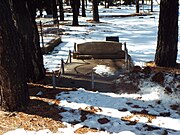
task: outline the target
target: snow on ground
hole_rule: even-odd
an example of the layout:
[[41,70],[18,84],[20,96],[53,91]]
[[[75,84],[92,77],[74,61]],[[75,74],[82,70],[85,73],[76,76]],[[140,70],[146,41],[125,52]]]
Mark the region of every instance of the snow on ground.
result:
[[[74,26],[61,25],[60,28],[65,30],[64,36],[62,34],[62,39],[63,43],[56,47],[53,52],[47,55],[44,55],[44,59],[45,67],[50,71],[59,69],[59,65],[57,65],[56,60],[62,59],[67,59],[68,49],[73,51],[74,43],[78,43],[90,41],[94,41],[101,40],[105,41],[106,36],[118,36],[121,43],[126,42],[130,54],[134,60],[135,64],[142,65],[146,61],[153,61],[154,57],[156,45],[157,32],[158,20],[158,12],[154,12],[154,14],[149,16],[142,16],[142,18],[138,16],[132,17],[109,17],[112,15],[121,15],[135,13],[135,6],[122,6],[120,7],[114,7],[107,9],[103,7],[99,7],[100,16],[107,16],[105,17],[101,17],[100,20],[101,23],[95,23],[97,24],[86,22],[92,19],[92,12],[87,8],[87,17],[79,17],[79,23],[81,26]],[[71,12],[66,14],[68,20],[72,20]],[[155,6],[153,10],[158,11],[158,6]],[[145,7],[148,8],[150,7]]]
[[[79,22],[80,26],[61,25],[60,28],[65,30],[64,34],[62,35],[62,39],[63,43],[56,47],[53,52],[47,55],[44,55],[44,62],[45,66],[48,71],[52,71],[59,70],[60,64],[60,58],[67,59],[68,51],[71,50],[73,51],[74,43],[78,43],[90,41],[97,41],[101,40],[105,41],[106,36],[119,36],[119,41],[123,43],[126,42],[128,50],[136,66],[137,65],[143,66],[145,62],[154,60],[155,51],[157,42],[158,21],[159,17],[159,5],[154,6],[154,11],[152,15],[143,16],[125,17],[111,17],[111,15],[123,15],[128,14],[135,13],[135,6],[129,6],[111,7],[108,9],[106,9],[102,6],[99,7],[100,21],[102,23],[98,23],[94,24],[86,21],[92,19],[92,12],[89,6],[87,10],[87,17],[79,17]],[[65,19],[72,21],[72,13],[65,13]],[[144,6],[144,12],[147,13],[151,6]],[[180,62],[180,53],[178,53],[177,62]],[[141,6],[141,11],[143,9]],[[180,50],[180,45],[178,49]]]
[[[77,135],[76,131],[81,128],[84,127],[100,130],[99,132],[89,132],[84,135],[101,135],[99,134],[108,135],[172,135],[180,135],[180,110],[171,109],[173,105],[180,105],[180,82],[179,80],[180,76],[173,77],[173,74],[165,74],[165,86],[171,86],[173,93],[166,93],[163,86],[152,81],[148,78],[144,80],[141,80],[139,85],[140,91],[134,94],[128,94],[124,93],[120,94],[110,93],[93,92],[80,88],[76,91],[72,91],[62,92],[56,95],[56,99],[60,101],[58,108],[62,111],[58,114],[62,117],[61,121],[68,127],[66,128],[59,128],[58,133],[53,133],[48,130],[42,130],[37,132],[33,131],[26,131],[23,129],[19,129],[12,131],[8,132],[3,135],[14,135],[18,134],[31,135],[59,135],[57,134],[66,135]],[[50,105],[53,103],[49,103]]]

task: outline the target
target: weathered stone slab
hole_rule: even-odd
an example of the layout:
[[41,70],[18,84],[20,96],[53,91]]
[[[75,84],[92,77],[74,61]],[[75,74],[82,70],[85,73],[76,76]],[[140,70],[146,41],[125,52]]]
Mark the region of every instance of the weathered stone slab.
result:
[[77,54],[79,53],[74,54],[75,57],[73,58],[80,59],[92,59],[90,58],[99,59],[124,59],[125,57],[125,52],[123,51],[118,52],[120,53],[110,54],[106,54],[102,55],[101,53],[101,55],[95,54],[91,55],[87,55]]
[[101,41],[99,42],[88,42],[80,44],[77,44],[76,47],[76,52],[82,55],[84,54],[85,55],[103,55],[116,54],[122,51],[122,43],[115,42],[109,41]]

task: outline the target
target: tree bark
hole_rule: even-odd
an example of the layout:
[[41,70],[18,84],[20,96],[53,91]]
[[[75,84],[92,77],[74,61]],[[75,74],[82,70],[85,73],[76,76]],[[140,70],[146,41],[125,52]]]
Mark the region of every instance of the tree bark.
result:
[[153,12],[153,0],[151,0],[151,12]]
[[59,0],[59,5],[60,17],[60,21],[64,21],[64,14],[63,1],[61,0]]
[[109,2],[110,4],[109,0],[105,0],[105,8],[109,8]]
[[70,0],[70,3],[72,8],[73,16],[73,20],[72,25],[74,26],[78,26],[79,25],[78,20],[79,7],[80,5],[79,4],[79,0]]
[[168,67],[175,67],[176,65],[177,52],[178,34],[178,0],[162,0],[160,4],[160,8],[159,25],[158,36],[157,47],[155,57],[155,62],[157,66]]
[[[23,57],[25,61],[26,76],[26,80],[29,81],[35,82],[41,79],[45,76],[45,70],[43,64],[43,59],[40,46],[39,40],[39,36],[35,20],[34,12],[32,10],[33,7],[32,7],[31,3],[27,3],[26,1],[16,0],[12,0],[13,4],[11,9],[13,13],[13,15],[17,23],[16,22],[16,26],[19,32],[22,34],[23,40],[22,39],[23,44],[21,44],[22,46],[23,53]],[[27,1],[30,2],[32,1]]]
[[51,7],[52,3],[51,5],[51,0],[45,0],[44,5],[47,15],[52,15],[52,5]]
[[17,29],[18,28],[14,25],[17,23],[14,19],[14,17],[12,13],[11,12],[12,3],[6,0],[1,0],[0,3],[0,55],[0,110],[7,111],[15,111],[19,110],[23,108],[27,105],[29,98],[25,76],[24,58],[22,48],[22,37]]
[[136,0],[136,13],[139,13],[139,0]]
[[86,17],[85,2],[85,0],[82,0],[82,17]]
[[98,22],[99,22],[99,18],[98,7],[98,0],[92,0],[92,4],[93,16],[93,21]]
[[71,5],[70,4],[70,0],[66,0],[64,1],[67,6]]
[[51,7],[53,16],[54,24],[58,24],[58,20],[57,9],[57,5],[56,0],[51,0]]

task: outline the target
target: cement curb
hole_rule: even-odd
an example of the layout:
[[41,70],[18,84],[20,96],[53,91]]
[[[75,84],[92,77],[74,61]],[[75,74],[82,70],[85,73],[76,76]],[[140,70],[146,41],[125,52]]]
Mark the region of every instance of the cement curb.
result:
[[57,38],[53,39],[46,44],[45,43],[44,48],[41,48],[41,50],[43,54],[47,54],[49,52],[53,51],[54,48],[62,42],[61,37],[55,37]]

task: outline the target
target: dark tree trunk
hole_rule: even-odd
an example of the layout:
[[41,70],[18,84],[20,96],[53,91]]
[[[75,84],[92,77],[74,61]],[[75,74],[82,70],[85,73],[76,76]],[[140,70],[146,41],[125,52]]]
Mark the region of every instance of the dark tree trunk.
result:
[[45,70],[43,64],[43,59],[40,46],[39,40],[39,36],[36,24],[33,10],[30,2],[29,0],[27,5],[26,1],[17,0],[13,0],[13,7],[12,11],[16,20],[17,24],[16,26],[19,32],[22,34],[23,38],[23,42],[22,47],[24,52],[23,55],[24,55],[23,57],[25,61],[26,76],[26,80],[35,82],[41,79],[45,76]]
[[30,20],[32,24],[31,25],[33,33],[33,40],[32,49],[30,53],[32,55],[32,59],[31,59],[33,66],[32,64],[33,70],[33,74],[31,75],[30,76],[29,80],[31,80],[35,82],[44,78],[45,76],[45,70],[43,60],[43,56],[41,50],[40,43],[39,34],[37,26],[35,19],[36,19],[33,13],[34,7],[33,8],[33,3],[29,3],[29,1],[27,0],[28,2],[28,7],[30,15]]
[[15,25],[15,21],[12,14],[10,9],[12,5],[10,5],[9,1],[5,0],[1,0],[0,3],[0,55],[0,105],[0,110],[7,111],[18,111],[18,110],[23,108],[27,105],[29,98],[25,76],[24,65],[23,53],[21,44],[23,43],[21,39],[22,39],[20,34],[19,36],[19,31],[17,31],[17,27]]
[[63,1],[61,0],[59,0],[59,5],[60,17],[60,21],[64,21],[64,14]]
[[109,0],[105,0],[105,8],[109,8]]
[[79,25],[78,20],[78,15],[79,11],[78,13],[79,9],[79,0],[70,0],[70,3],[72,8],[73,16],[73,20],[72,25],[74,26],[78,26]]
[[37,8],[38,9],[40,13],[40,17],[44,16],[43,15],[42,13],[43,9],[43,5],[42,0],[31,0],[31,1],[34,5],[35,10]]
[[140,11],[139,6],[139,0],[136,0],[136,13],[139,13],[139,9]]
[[52,6],[51,2],[53,1],[49,0],[46,0],[44,4],[45,9],[47,13],[47,15],[52,15],[52,7],[51,4]]
[[151,0],[151,12],[153,12],[153,0]]
[[157,66],[168,67],[174,67],[176,64],[177,52],[178,34],[178,0],[162,0],[160,4],[160,9],[159,26],[158,37],[156,53],[155,58],[155,62]]
[[88,0],[86,0],[86,9],[88,5]]
[[70,0],[65,0],[65,3],[68,7],[70,4]]
[[56,0],[51,0],[51,7],[53,16],[54,24],[58,24],[58,20],[57,9],[57,5]]
[[85,2],[85,0],[82,0],[82,17],[86,17]]
[[93,21],[98,22],[99,22],[99,18],[98,7],[98,0],[92,0],[92,4],[93,16]]

